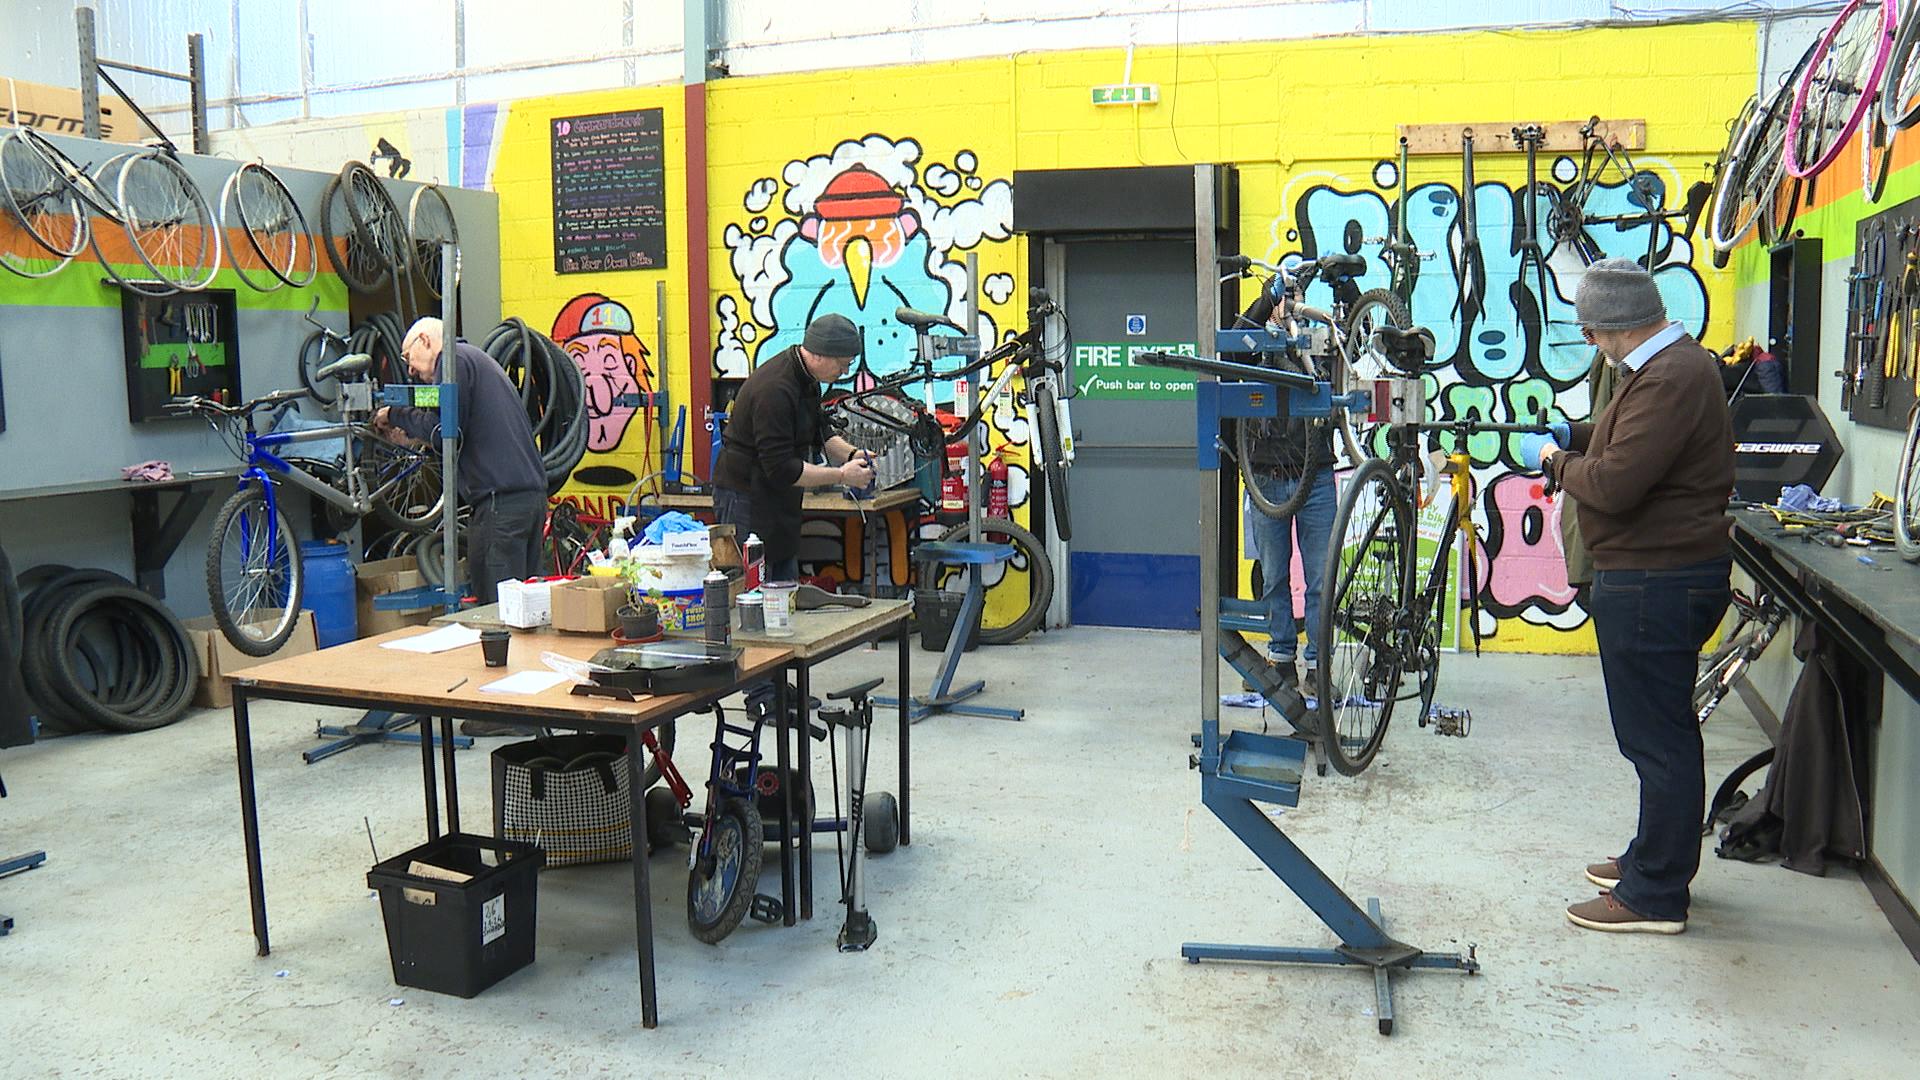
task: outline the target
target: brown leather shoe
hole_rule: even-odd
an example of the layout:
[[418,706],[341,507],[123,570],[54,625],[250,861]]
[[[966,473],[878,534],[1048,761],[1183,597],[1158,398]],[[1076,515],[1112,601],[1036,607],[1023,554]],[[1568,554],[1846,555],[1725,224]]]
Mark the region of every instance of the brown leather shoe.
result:
[[1636,913],[1615,898],[1611,891],[1605,891],[1594,899],[1569,906],[1566,913],[1569,921],[1580,927],[1604,932],[1678,934],[1685,930],[1686,922],[1651,919]]
[[1621,875],[1617,856],[1598,863],[1588,865],[1585,869],[1585,878],[1603,889],[1611,890],[1618,885]]

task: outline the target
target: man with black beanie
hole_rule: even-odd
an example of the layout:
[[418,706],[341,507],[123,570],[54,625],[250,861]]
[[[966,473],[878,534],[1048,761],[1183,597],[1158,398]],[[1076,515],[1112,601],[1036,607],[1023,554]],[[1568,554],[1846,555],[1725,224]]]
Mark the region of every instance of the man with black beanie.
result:
[[1734,480],[1733,431],[1716,360],[1677,323],[1669,321],[1652,275],[1630,259],[1606,259],[1589,266],[1576,291],[1576,312],[1584,337],[1621,370],[1614,396],[1593,421],[1522,439],[1523,464],[1548,473],[1577,503],[1578,520],[1595,568],[1590,603],[1612,724],[1619,750],[1635,768],[1640,786],[1636,835],[1622,854],[1587,866],[1584,877],[1605,889],[1599,897],[1570,906],[1567,919],[1584,929],[1675,934],[1685,930],[1692,880],[1699,867],[1705,786],[1702,739],[1691,701],[1699,650],[1721,621],[1730,600],[1730,525],[1726,515]]
[[858,490],[870,486],[874,475],[870,463],[843,437],[831,434],[821,401],[821,386],[844,379],[861,350],[861,336],[852,321],[841,314],[826,314],[811,321],[801,344],[788,348],[754,369],[729,408],[720,453],[714,465],[715,513],[721,523],[733,525],[741,539],[756,533],[764,544],[767,580],[789,581],[797,579],[803,489],[842,486]]

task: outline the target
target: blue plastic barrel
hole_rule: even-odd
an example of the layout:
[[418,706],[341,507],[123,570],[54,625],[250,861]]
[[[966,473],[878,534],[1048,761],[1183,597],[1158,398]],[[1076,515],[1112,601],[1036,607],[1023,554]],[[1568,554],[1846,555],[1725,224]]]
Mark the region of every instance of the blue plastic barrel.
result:
[[358,635],[354,574],[348,559],[348,547],[342,543],[304,542],[300,545],[305,579],[303,608],[314,613],[318,647],[323,648],[355,640]]

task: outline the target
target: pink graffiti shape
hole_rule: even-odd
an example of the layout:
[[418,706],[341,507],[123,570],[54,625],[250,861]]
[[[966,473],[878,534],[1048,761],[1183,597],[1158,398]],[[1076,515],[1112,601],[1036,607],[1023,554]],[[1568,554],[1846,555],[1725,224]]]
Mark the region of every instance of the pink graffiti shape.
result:
[[1501,549],[1494,553],[1486,586],[1489,597],[1497,605],[1511,609],[1538,606],[1561,610],[1573,601],[1575,592],[1568,582],[1560,536],[1561,502],[1547,497],[1540,479],[1509,473],[1492,482],[1492,502],[1500,518]]
[[623,352],[621,336],[616,334],[587,334],[568,342],[567,349],[581,370],[586,390],[586,411],[590,421],[588,449],[593,452],[608,452],[618,448],[637,409],[634,403],[640,401],[641,389],[632,364]]

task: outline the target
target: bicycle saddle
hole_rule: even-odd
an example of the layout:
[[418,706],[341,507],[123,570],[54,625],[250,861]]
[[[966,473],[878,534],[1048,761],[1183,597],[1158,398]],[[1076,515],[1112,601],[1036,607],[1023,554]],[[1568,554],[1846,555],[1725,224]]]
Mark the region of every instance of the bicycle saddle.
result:
[[1424,326],[1406,329],[1384,326],[1376,329],[1373,340],[1375,345],[1395,367],[1405,371],[1416,372],[1432,361],[1436,348],[1435,336]]
[[371,357],[364,353],[350,353],[319,368],[312,374],[315,382],[327,379],[360,374],[368,369],[371,364]]
[[847,688],[828,693],[829,700],[855,700],[865,696],[885,682],[884,678],[874,678]]
[[1334,253],[1319,257],[1317,264],[1323,273],[1332,276],[1358,276],[1366,272],[1367,262],[1363,256],[1355,254]]
[[897,308],[894,317],[901,324],[921,332],[937,326],[947,327],[964,334],[964,330],[945,316],[920,311],[904,306]]

